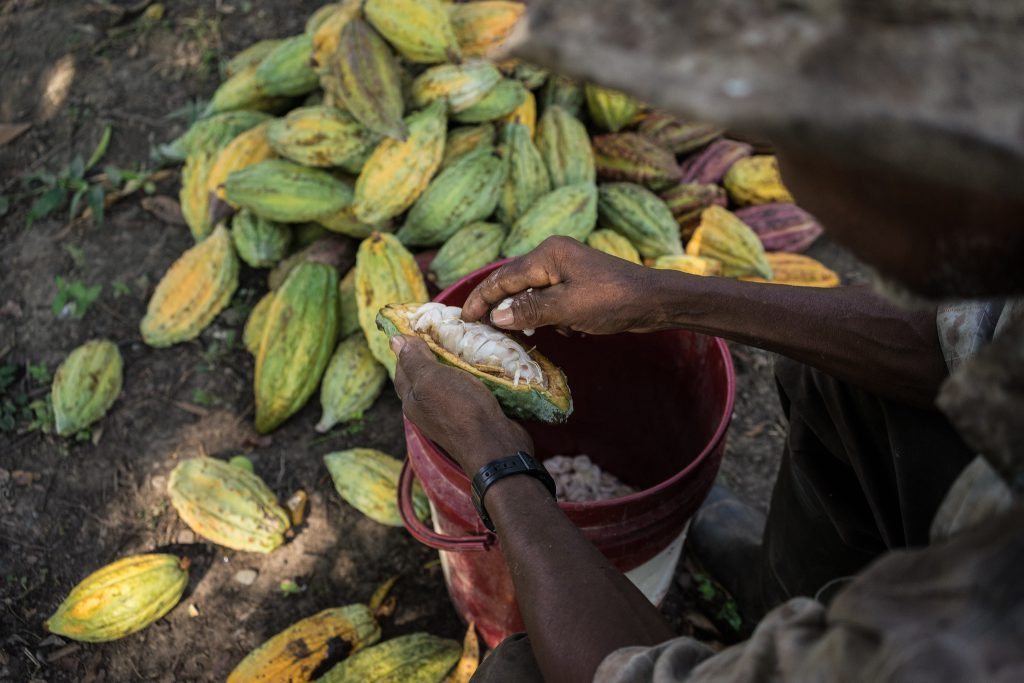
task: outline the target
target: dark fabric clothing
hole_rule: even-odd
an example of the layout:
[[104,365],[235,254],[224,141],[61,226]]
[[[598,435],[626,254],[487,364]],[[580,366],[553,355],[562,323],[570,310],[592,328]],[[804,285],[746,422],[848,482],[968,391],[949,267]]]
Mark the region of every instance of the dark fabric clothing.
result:
[[528,636],[523,632],[508,637],[486,656],[471,679],[471,683],[544,683],[544,679],[537,665]]
[[761,575],[765,611],[797,595],[814,597],[830,582],[853,575],[887,550],[928,545],[931,522],[950,485],[975,456],[942,414],[887,401],[798,362],[780,356],[776,364],[776,376],[782,405],[790,426],[765,530]]

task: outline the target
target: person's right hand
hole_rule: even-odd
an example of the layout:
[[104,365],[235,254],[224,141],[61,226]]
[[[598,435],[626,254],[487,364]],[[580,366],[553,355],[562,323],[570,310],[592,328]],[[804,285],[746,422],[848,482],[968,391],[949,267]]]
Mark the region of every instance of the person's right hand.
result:
[[[531,252],[497,269],[475,288],[463,306],[462,318],[469,322],[478,321],[490,311],[490,322],[497,327],[520,330],[550,325],[566,330],[590,334],[610,334],[628,331],[649,331],[660,328],[661,310],[652,295],[655,271],[588,247],[571,238],[556,236],[547,239]],[[503,310],[490,310],[507,297],[512,297],[512,307]]]

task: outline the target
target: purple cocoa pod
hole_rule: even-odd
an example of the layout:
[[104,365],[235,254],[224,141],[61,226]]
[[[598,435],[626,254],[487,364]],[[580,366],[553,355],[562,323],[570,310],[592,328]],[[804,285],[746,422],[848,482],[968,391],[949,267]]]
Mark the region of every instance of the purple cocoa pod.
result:
[[678,184],[680,172],[673,154],[646,137],[635,133],[627,133],[602,134],[593,138],[594,160],[598,178],[604,181],[625,181],[643,185],[655,191]]
[[795,205],[788,203],[770,203],[745,207],[734,213],[758,235],[767,251],[797,253],[803,251],[822,234],[823,228],[812,215]]
[[740,159],[751,156],[753,150],[751,145],[725,138],[714,141],[701,151],[689,156],[683,160],[680,166],[681,182],[686,183],[700,183],[704,184],[719,183],[733,164]]

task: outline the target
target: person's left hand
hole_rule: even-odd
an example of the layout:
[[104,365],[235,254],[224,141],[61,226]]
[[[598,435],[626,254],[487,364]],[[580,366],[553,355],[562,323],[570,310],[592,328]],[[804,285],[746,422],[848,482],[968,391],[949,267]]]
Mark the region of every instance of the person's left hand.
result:
[[497,458],[510,455],[520,450],[532,453],[532,440],[521,426],[504,415],[496,399],[483,383],[461,370],[441,364],[422,339],[412,336],[397,336],[391,339],[391,347],[398,357],[394,382],[406,416],[429,438],[446,450],[471,479],[482,466]]

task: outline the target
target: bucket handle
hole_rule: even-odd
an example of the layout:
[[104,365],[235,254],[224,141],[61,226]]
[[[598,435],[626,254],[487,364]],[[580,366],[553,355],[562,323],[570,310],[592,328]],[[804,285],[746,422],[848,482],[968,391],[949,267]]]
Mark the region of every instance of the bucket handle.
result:
[[496,542],[496,537],[493,533],[456,537],[437,533],[422,522],[415,513],[412,498],[412,491],[415,475],[407,458],[403,463],[398,490],[398,501],[399,513],[406,528],[413,537],[422,544],[435,549],[453,552],[465,552],[485,550]]

